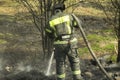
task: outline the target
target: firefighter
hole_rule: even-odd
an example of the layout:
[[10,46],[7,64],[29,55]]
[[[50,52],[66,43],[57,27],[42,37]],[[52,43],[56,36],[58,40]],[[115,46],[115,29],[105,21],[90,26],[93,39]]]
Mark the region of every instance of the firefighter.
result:
[[65,5],[63,4],[56,4],[54,7],[54,15],[50,18],[49,22],[49,26],[45,27],[47,28],[45,29],[47,34],[49,38],[54,39],[55,55],[56,64],[56,68],[57,80],[65,80],[65,64],[66,56],[67,56],[70,63],[71,68],[73,76],[73,80],[83,80],[81,76],[80,63],[77,51],[77,39],[75,37],[74,32],[74,28],[78,28],[78,27],[77,23],[72,15],[63,13],[63,12],[65,9]]

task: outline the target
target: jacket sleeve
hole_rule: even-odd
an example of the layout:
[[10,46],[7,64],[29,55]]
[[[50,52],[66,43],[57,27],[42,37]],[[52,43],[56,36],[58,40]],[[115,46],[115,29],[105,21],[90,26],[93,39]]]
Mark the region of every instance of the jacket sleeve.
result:
[[75,20],[74,16],[72,16],[72,23],[73,27],[78,28],[79,28],[78,22]]
[[54,34],[54,30],[48,25],[45,29],[45,32],[47,36],[51,39],[54,39],[55,38]]

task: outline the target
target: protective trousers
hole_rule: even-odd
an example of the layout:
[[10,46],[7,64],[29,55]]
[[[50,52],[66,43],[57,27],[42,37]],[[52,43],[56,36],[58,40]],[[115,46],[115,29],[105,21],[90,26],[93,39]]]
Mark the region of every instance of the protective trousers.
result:
[[71,69],[73,73],[73,80],[81,80],[81,75],[80,66],[79,61],[80,63],[76,48],[76,43],[71,43],[73,44],[56,44],[55,47],[55,54],[56,64],[56,68],[57,80],[65,80],[65,64],[66,56],[67,56],[71,66]]

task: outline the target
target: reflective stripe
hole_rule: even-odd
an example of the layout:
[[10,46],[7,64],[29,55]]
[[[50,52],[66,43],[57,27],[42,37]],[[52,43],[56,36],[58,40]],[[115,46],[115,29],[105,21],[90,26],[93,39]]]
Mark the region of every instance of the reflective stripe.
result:
[[71,31],[70,22],[71,21],[67,22],[68,34],[71,34]]
[[66,22],[66,23],[68,30],[68,34],[72,34],[71,33],[70,20],[70,19],[69,15],[68,15],[54,19],[49,22],[50,26],[55,30],[55,27],[54,26],[62,23]]
[[81,71],[79,70],[75,70],[77,71],[73,71],[73,73],[74,75],[81,74]]
[[50,33],[51,33],[51,30],[47,29],[45,30]]
[[75,22],[74,20],[74,26],[78,25],[77,24],[76,20]]
[[[67,44],[69,42],[67,41],[55,41],[54,44]],[[72,41],[71,39],[70,42],[76,42],[77,40],[75,37]]]
[[62,36],[62,39],[70,38],[71,35],[64,35],[66,36]]
[[55,27],[54,26],[64,22],[69,22],[70,21],[69,16],[69,15],[61,17],[60,17],[56,19],[52,20],[49,22],[51,27]]
[[65,78],[65,72],[64,74],[58,75],[56,76],[59,78]]

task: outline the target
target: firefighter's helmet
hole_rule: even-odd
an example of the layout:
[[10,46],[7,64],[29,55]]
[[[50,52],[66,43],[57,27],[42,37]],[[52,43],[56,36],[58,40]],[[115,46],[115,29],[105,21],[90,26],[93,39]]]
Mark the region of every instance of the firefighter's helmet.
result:
[[58,3],[60,4],[55,4],[54,6],[54,10],[58,9],[63,10],[65,10],[65,6],[66,5],[62,4]]

